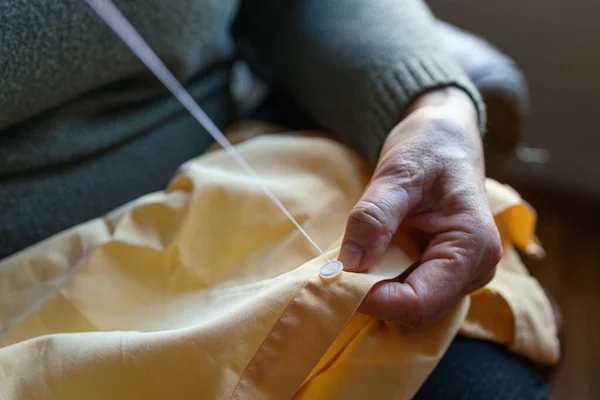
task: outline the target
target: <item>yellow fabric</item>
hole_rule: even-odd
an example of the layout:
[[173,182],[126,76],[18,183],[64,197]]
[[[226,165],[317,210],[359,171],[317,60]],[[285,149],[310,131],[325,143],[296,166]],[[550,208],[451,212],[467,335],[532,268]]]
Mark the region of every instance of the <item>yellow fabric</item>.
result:
[[559,357],[559,345],[552,307],[544,291],[537,280],[530,275],[520,259],[516,249],[527,251],[529,245],[536,241],[534,233],[536,218],[534,210],[510,187],[489,179],[485,182],[490,207],[501,235],[504,248],[504,254],[498,266],[495,277],[487,286],[471,295],[472,303],[468,316],[461,329],[462,334],[473,337],[507,344],[510,349],[540,363],[555,364]]
[[[524,247],[533,237],[534,212],[511,189],[488,180],[488,195],[507,250],[494,280],[485,288],[462,300],[441,322],[413,336],[398,336],[383,322],[354,312],[373,283],[397,276],[412,263],[405,244],[393,244],[381,262],[367,274],[345,273],[329,283],[320,279],[317,272],[324,261],[262,192],[256,180],[247,176],[223,151],[216,151],[185,163],[165,191],[147,195],[105,216],[77,226],[0,263],[0,399],[186,399],[190,398],[213,399],[409,399],[414,395],[458,332],[500,342],[536,361],[552,363],[558,359],[558,343],[550,305],[541,288],[523,267],[512,246]],[[237,149],[256,168],[267,184],[330,257],[336,257],[348,213],[368,181],[370,170],[351,152],[335,142],[317,137],[263,135],[238,144]]]

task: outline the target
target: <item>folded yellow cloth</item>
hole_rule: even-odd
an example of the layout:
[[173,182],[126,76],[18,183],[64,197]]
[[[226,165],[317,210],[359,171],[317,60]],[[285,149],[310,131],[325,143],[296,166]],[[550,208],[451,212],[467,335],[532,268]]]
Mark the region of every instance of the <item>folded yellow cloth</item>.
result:
[[[535,214],[512,189],[488,180],[489,203],[502,234],[506,250],[495,277],[487,287],[463,299],[442,321],[412,336],[397,336],[385,323],[354,312],[374,282],[399,276],[412,262],[407,244],[391,246],[383,260],[368,274],[344,273],[332,281],[321,280],[318,270],[325,262],[263,193],[257,181],[246,175],[224,151],[215,151],[185,163],[165,191],[145,196],[106,215],[61,233],[0,263],[0,399],[287,399],[410,399],[429,375],[457,333],[504,343],[515,351],[543,364],[557,362],[559,348],[550,304],[539,284],[526,271],[513,248],[532,244]],[[371,172],[353,153],[338,143],[319,137],[263,135],[235,145],[271,189],[331,258],[336,257],[348,214],[367,182]]]

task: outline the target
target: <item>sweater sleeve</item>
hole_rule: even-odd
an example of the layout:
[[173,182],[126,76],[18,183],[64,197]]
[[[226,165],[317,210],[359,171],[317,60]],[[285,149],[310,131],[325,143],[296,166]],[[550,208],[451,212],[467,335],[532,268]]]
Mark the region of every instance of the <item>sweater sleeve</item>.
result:
[[485,127],[485,108],[477,90],[461,68],[444,50],[436,36],[434,20],[427,7],[421,0],[242,0],[242,4],[234,29],[242,55],[273,85],[290,95],[296,104],[322,127],[331,131],[337,138],[357,151],[371,163],[376,163],[382,145],[389,132],[402,118],[411,102],[422,93],[436,87],[455,86],[464,90],[473,100],[478,110],[480,127]]

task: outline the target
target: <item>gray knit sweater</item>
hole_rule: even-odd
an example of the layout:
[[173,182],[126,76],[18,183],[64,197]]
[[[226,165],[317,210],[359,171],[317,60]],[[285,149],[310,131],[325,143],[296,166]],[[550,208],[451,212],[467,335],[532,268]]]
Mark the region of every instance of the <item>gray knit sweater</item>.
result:
[[[103,212],[146,191],[159,189],[177,164],[196,154],[188,150],[196,139],[185,133],[201,129],[188,121],[182,109],[149,72],[81,0],[0,0],[0,258],[51,234]],[[386,134],[401,118],[408,104],[419,94],[434,87],[453,85],[464,89],[476,102],[483,122],[483,106],[476,89],[460,69],[438,45],[431,15],[421,0],[122,0],[115,3],[200,103],[221,125],[229,122],[238,105],[229,96],[231,61],[241,56],[271,85],[284,92],[314,121],[374,163]]]

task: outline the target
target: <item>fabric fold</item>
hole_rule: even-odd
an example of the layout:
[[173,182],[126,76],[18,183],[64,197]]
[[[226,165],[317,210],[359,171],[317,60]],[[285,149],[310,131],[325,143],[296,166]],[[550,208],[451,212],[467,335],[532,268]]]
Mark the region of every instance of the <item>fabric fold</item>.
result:
[[[413,336],[398,336],[386,323],[355,312],[365,295],[377,281],[395,278],[416,261],[408,243],[393,245],[370,273],[345,273],[330,282],[318,277],[325,260],[263,194],[257,181],[248,177],[223,151],[214,151],[184,164],[164,192],[149,194],[106,215],[59,234],[0,263],[0,399],[156,398],[257,399],[358,399],[368,397],[408,399],[418,390],[458,332],[506,344],[509,348],[536,361],[552,363],[558,358],[558,345],[546,296],[512,251],[506,251],[496,277],[487,287],[462,300],[442,321]],[[237,148],[254,167],[275,194],[332,259],[337,256],[348,213],[361,194],[372,172],[352,151],[315,133],[307,136],[263,135],[237,143]],[[507,211],[523,208],[521,198],[489,180],[488,195],[507,250],[533,236],[533,223],[523,224]]]

